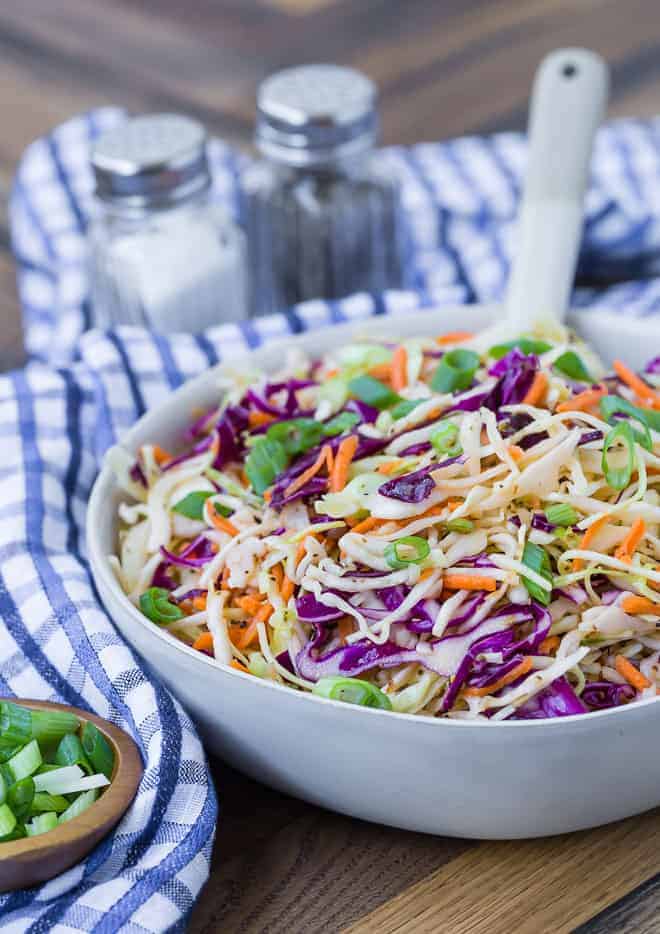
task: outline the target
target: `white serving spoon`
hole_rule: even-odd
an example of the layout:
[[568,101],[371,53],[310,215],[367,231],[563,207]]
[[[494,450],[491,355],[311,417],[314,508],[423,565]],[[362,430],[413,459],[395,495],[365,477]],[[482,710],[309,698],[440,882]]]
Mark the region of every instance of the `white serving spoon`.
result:
[[496,326],[498,337],[513,337],[529,331],[537,324],[563,323],[566,314],[576,266],[583,225],[584,200],[594,136],[606,110],[609,88],[609,75],[607,66],[600,56],[588,50],[568,48],[554,51],[543,60],[536,73],[530,103],[528,161],[518,222],[517,241],[505,304],[505,320]]

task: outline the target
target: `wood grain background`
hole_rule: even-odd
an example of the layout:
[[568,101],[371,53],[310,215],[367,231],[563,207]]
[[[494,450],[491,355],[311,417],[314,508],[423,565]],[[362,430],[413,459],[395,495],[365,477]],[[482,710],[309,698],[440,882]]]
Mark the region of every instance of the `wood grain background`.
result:
[[[612,115],[648,116],[660,112],[660,0],[5,0],[0,5],[0,111],[5,119],[0,139],[0,193],[4,205],[17,159],[29,141],[76,112],[104,104],[122,105],[132,112],[171,110],[194,114],[216,133],[243,147],[250,145],[257,83],[275,68],[312,61],[334,61],[360,67],[379,83],[384,142],[407,142],[524,127],[531,76],[542,55],[558,46],[586,45],[605,55],[613,69]],[[222,932],[317,934],[350,928],[354,932],[446,932],[471,934],[509,932],[660,932],[660,814],[655,813],[600,830],[552,840],[497,844],[441,839],[389,829],[334,815],[271,791],[214,761],[213,766],[222,807],[212,877],[193,914],[189,929],[196,934]],[[0,220],[0,369],[18,365],[23,355],[5,209]]]

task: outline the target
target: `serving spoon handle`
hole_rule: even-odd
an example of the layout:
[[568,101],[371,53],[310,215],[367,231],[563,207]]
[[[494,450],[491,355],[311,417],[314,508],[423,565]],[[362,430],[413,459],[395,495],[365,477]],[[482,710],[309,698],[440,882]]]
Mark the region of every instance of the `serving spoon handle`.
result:
[[531,97],[528,132],[529,144],[528,159],[517,229],[517,241],[505,304],[507,325],[519,334],[537,323],[547,321],[564,322],[575,272],[583,225],[584,200],[594,136],[606,110],[609,90],[609,71],[603,59],[587,49],[569,48],[554,51],[543,60],[536,73]]

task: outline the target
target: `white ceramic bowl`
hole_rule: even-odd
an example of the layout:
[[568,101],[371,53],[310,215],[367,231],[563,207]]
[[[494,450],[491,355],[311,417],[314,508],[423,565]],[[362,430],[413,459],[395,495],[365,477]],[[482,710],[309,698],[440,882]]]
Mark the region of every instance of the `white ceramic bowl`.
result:
[[[418,717],[350,706],[278,686],[218,665],[214,660],[187,647],[146,619],[125,597],[106,558],[116,549],[116,508],[122,497],[107,466],[99,474],[88,505],[87,538],[93,574],[104,604],[125,638],[141,653],[194,718],[209,748],[257,780],[322,806],[368,820],[423,832],[477,838],[531,837],[577,830],[619,819],[660,805],[660,704],[655,700],[633,704],[623,709],[545,721],[474,723]],[[476,330],[492,322],[496,309],[475,306],[421,312],[329,328],[289,339],[315,354],[349,341],[356,333],[373,335],[435,334],[461,327]],[[180,388],[142,418],[122,441],[130,451],[149,441],[176,448],[194,410],[217,403],[216,371],[211,370]],[[579,330],[608,361],[618,355],[637,367],[660,350],[660,322],[632,322],[609,316],[581,313],[574,318]],[[282,362],[282,343],[253,351],[250,362],[267,370]]]

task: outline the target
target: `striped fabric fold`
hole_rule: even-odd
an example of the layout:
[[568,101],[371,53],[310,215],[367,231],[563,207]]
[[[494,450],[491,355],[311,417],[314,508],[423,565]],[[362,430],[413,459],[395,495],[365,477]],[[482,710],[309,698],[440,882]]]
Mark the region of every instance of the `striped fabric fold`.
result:
[[[100,131],[126,118],[121,110],[104,109],[73,119],[29,147],[19,167],[11,199],[10,216],[30,363],[22,371],[0,376],[0,433],[5,441],[0,474],[4,496],[0,510],[0,683],[2,694],[58,700],[93,710],[127,730],[139,743],[146,769],[134,804],[117,828],[83,863],[40,887],[0,896],[3,931],[147,931],[180,930],[207,876],[217,815],[217,802],[200,742],[185,712],[121,639],[99,603],[90,578],[83,530],[86,502],[103,453],[146,410],[192,375],[276,337],[344,321],[447,304],[500,299],[508,275],[513,226],[525,157],[524,140],[512,134],[384,150],[383,157],[401,177],[414,243],[415,292],[352,296],[337,302],[311,301],[282,315],[212,329],[200,335],[164,336],[129,327],[106,333],[91,331],[85,258],[85,233],[92,204],[92,180],[88,162],[90,142]],[[660,206],[660,122],[621,121],[602,129],[597,141],[580,273],[593,281],[628,275],[630,282],[601,290],[578,290],[575,304],[606,309],[640,317],[660,311],[660,278],[654,278],[660,247],[660,219],[651,206]],[[245,159],[215,140],[211,148],[215,195],[240,219],[238,173]]]

